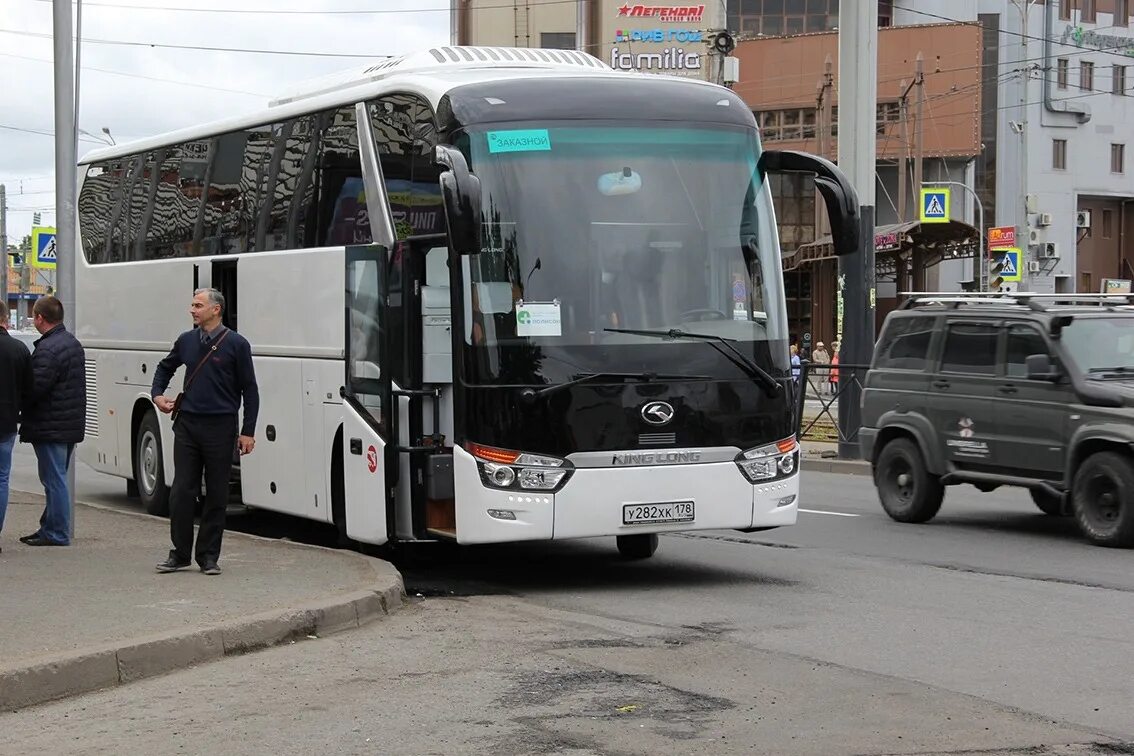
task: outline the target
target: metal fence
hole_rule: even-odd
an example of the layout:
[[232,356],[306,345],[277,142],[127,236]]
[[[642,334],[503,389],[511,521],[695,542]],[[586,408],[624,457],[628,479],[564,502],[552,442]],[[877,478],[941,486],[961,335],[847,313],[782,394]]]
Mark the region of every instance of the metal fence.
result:
[[800,366],[800,373],[796,384],[796,420],[800,438],[805,440],[833,442],[856,442],[860,428],[856,426],[845,431],[840,427],[838,417],[838,401],[853,386],[857,386],[860,393],[869,365],[853,364],[832,365],[803,361]]

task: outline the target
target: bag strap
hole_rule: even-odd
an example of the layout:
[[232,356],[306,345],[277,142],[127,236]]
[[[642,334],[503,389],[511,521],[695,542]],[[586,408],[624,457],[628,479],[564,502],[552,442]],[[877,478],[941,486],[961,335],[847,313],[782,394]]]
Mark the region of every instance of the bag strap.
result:
[[193,371],[187,378],[182,391],[187,391],[193,379],[201,369],[207,362],[210,356],[217,351],[220,345],[228,334],[230,329],[226,328],[218,340],[210,346],[209,350],[205,353],[196,365]]

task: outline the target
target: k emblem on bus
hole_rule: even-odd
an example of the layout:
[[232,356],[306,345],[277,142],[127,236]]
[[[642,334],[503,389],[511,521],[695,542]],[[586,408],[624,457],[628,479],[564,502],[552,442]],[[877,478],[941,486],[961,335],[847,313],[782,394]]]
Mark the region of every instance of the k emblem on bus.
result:
[[665,425],[672,421],[675,414],[675,409],[669,403],[662,401],[654,401],[643,406],[641,413],[643,420],[648,423],[657,426]]

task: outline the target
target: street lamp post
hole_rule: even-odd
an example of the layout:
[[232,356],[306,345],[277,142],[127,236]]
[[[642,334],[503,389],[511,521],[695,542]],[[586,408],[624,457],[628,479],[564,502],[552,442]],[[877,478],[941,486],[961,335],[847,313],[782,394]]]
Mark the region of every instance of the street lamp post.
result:
[[984,212],[982,203],[976,192],[964,183],[949,181],[923,181],[921,186],[956,186],[966,191],[973,199],[977,208],[979,232],[977,263],[978,270],[975,274],[977,278],[978,291],[983,291],[985,284],[985,267],[986,263],[984,251],[985,240]]

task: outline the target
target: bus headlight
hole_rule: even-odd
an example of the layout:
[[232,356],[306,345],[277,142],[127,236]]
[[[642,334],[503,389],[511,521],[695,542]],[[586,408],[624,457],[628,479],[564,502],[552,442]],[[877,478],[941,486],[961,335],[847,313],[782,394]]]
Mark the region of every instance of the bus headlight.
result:
[[753,448],[741,453],[735,460],[743,475],[752,483],[768,482],[794,474],[798,468],[799,456],[799,446],[794,436],[775,443]]
[[558,490],[572,474],[574,468],[566,460],[556,457],[491,447],[469,442],[465,449],[476,458],[482,481],[486,486],[499,489],[553,491]]

